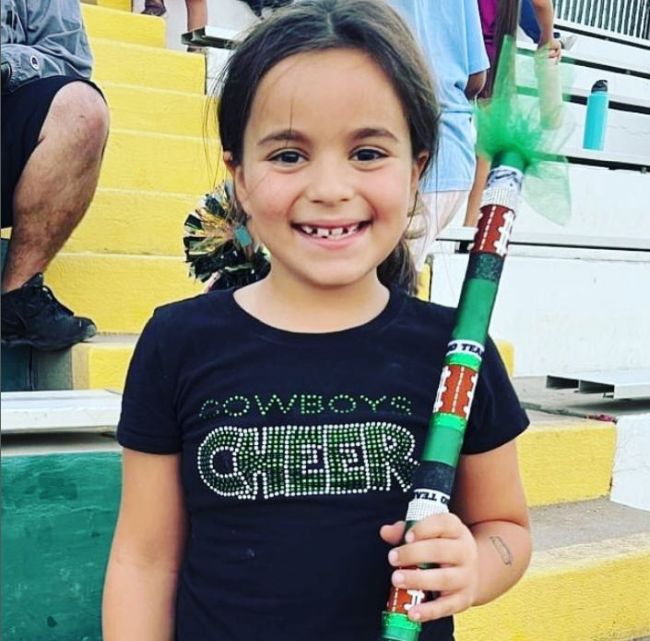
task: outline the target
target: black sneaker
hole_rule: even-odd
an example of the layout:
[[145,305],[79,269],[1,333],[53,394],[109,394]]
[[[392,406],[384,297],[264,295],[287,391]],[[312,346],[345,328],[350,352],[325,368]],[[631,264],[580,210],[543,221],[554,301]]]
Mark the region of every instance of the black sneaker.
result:
[[1,337],[3,346],[25,345],[47,351],[60,350],[92,337],[96,332],[96,326],[90,319],[74,316],[73,312],[58,301],[54,296],[50,288],[44,285],[42,273],[38,273],[18,289],[2,294],[1,299]]

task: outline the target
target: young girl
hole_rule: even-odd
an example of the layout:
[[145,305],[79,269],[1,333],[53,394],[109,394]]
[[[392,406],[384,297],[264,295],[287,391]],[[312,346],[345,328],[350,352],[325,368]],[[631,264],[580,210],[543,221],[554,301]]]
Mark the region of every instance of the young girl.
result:
[[[453,320],[453,310],[417,300],[393,284],[412,274],[404,238],[418,198],[418,183],[433,157],[438,115],[432,83],[412,37],[400,18],[380,0],[303,0],[259,24],[233,54],[220,96],[219,123],[225,161],[233,177],[238,205],[253,235],[271,251],[271,271],[264,279],[236,290],[220,290],[159,308],[142,332],[127,378],[117,439],[124,446],[122,503],[107,574],[104,602],[104,641],[377,641],[390,584],[439,593],[439,599],[411,607],[410,618],[424,622],[422,641],[453,640],[452,614],[495,598],[518,581],[528,563],[531,548],[527,510],[518,471],[514,439],[528,424],[492,341],[487,348],[457,478],[451,513],[421,520],[401,543],[410,479],[420,457]],[[433,563],[440,567],[423,570],[398,569]]]

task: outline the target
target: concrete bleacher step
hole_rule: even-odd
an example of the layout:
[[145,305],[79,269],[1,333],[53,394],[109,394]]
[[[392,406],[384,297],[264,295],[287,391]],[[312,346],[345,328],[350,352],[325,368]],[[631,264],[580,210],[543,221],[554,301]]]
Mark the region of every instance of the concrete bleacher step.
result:
[[618,63],[623,69],[628,63],[632,54],[636,64],[650,70],[650,48],[646,39],[637,38],[626,36],[602,29],[587,27],[566,21],[557,21],[556,28],[576,33],[577,37],[570,51],[571,56],[596,56],[605,57],[609,60]]
[[[570,94],[576,90],[585,92],[590,90],[595,82],[602,79],[607,80],[609,94],[631,102],[647,100],[650,98],[650,79],[634,75],[627,74],[624,67],[617,69],[604,69],[596,67],[581,65],[579,59],[575,59],[570,62],[561,62],[561,78],[565,92]],[[530,63],[528,54],[520,53],[519,61],[525,65]],[[519,81],[526,85],[532,78],[525,78]],[[530,53],[530,48],[526,50]]]
[[216,118],[208,109],[209,101],[201,94],[176,91],[103,82],[102,87],[110,108],[112,129],[125,129],[143,132],[159,133],[202,138],[215,128]]
[[193,93],[203,93],[205,86],[205,60],[203,56],[194,54],[114,41],[102,38],[92,38],[91,45],[95,61],[93,78],[99,82],[111,82]]
[[67,253],[82,253],[80,252],[183,257],[182,239],[184,222],[188,213],[196,206],[201,194],[180,194],[103,188],[97,191],[88,212],[81,223],[67,242],[63,251]]
[[642,198],[630,198],[625,200],[625,207],[620,206],[621,194],[650,193],[650,174],[639,171],[617,170],[613,171],[603,167],[571,164],[569,170],[572,203],[570,219],[562,227],[535,212],[526,201],[522,200],[517,219],[515,233],[530,232],[547,232],[562,235],[608,236],[613,238],[631,236],[650,239],[650,219],[647,215],[647,205]]
[[220,161],[220,153],[216,144],[211,144],[203,138],[150,133],[113,129],[110,133],[99,181],[99,188],[126,189],[178,193],[194,193],[200,196],[225,175],[225,167]]
[[165,46],[165,23],[163,19],[137,14],[131,14],[123,10],[83,4],[82,9],[83,21],[89,38],[104,38],[132,44],[136,44],[161,48]]
[[[650,119],[647,114],[633,111],[625,111],[611,107],[608,111],[607,129],[605,139],[605,151],[619,153],[636,154],[647,157],[650,146]],[[574,149],[582,149],[584,126],[586,115],[586,104],[568,103],[566,107],[567,117],[575,126],[571,129],[561,150],[563,152]],[[533,105],[533,99],[528,96],[522,96],[522,105]],[[645,100],[641,102],[647,106],[649,101]]]
[[72,390],[76,391],[101,390],[109,390],[119,392],[123,390],[127,370],[137,339],[137,334],[108,335],[100,333],[90,341],[77,344],[70,349],[57,352],[39,352],[34,354],[32,376],[36,389],[43,390]]
[[117,424],[121,407],[121,395],[107,390],[87,390],[81,391],[65,390],[63,391],[39,391],[3,393],[1,411],[2,435],[32,433],[57,433],[85,431],[105,432]]
[[188,276],[188,268],[182,258],[151,256],[104,254],[63,254],[58,255],[47,270],[46,280],[63,302],[81,315],[88,315],[94,320],[100,332],[115,333],[139,333],[156,306],[198,294],[202,287]]
[[534,506],[581,501],[603,497],[609,494],[616,447],[616,430],[613,423],[573,417],[560,416],[534,411],[528,411],[531,425],[518,441],[520,467],[528,504]]
[[621,641],[650,634],[650,601],[647,597],[650,589],[650,512],[628,508],[601,498],[601,500],[538,508],[532,511],[534,550],[531,566],[521,582],[497,601],[468,611],[457,616],[457,641]]
[[101,7],[110,9],[114,9],[123,11],[131,13],[132,7],[132,0],[81,0],[83,5],[88,5]]

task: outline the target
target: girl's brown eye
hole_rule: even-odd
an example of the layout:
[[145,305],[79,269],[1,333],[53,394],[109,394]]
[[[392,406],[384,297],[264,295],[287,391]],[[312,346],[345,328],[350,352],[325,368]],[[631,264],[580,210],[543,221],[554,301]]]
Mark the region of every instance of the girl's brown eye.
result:
[[367,162],[379,159],[385,157],[385,154],[375,149],[363,149],[356,151],[354,155],[356,159],[363,162]]
[[297,152],[293,151],[285,151],[276,155],[271,158],[272,161],[279,162],[287,164],[294,164],[298,163],[301,159],[301,155]]

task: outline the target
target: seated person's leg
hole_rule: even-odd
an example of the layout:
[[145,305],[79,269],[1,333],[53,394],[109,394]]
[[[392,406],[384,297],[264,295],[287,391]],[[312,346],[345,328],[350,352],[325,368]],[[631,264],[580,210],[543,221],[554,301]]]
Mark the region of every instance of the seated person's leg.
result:
[[207,0],[186,0],[187,20],[187,30],[190,31],[206,26],[207,22]]
[[41,81],[44,93],[38,99],[51,102],[33,150],[26,155],[27,159],[13,194],[13,225],[11,243],[2,279],[2,342],[28,344],[43,349],[60,349],[94,335],[96,328],[90,319],[77,318],[51,296],[51,292],[42,286],[42,272],[61,248],[85,213],[95,191],[108,130],[108,110],[100,94],[91,86],[82,82],[69,82],[62,87],[54,78]]

